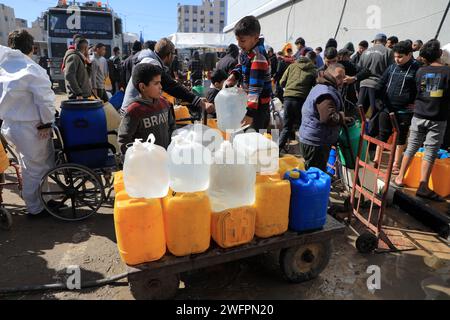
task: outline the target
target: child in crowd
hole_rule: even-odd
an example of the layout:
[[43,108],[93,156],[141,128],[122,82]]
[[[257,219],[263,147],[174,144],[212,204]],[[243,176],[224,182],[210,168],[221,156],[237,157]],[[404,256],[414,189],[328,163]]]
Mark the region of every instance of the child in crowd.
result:
[[146,140],[150,134],[154,134],[156,139],[156,144],[167,149],[171,140],[171,134],[175,129],[175,123],[174,116],[169,103],[161,97],[162,91],[161,81],[162,69],[157,66],[148,63],[144,63],[136,66],[133,72],[132,79],[134,87],[139,91],[139,97],[133,100],[131,104],[129,105],[119,128],[118,141],[122,154],[125,155],[129,144],[134,142],[136,138]]
[[[398,175],[403,154],[406,148],[406,144],[411,123],[413,117],[414,103],[417,94],[416,75],[420,65],[413,57],[413,52],[411,46],[406,42],[403,41],[393,46],[395,64],[392,64],[384,73],[376,88],[377,94],[383,99],[384,109],[380,112],[379,119],[379,134],[378,139],[387,143],[392,133],[392,127],[389,113],[395,113],[397,122],[399,127],[399,135],[392,175]],[[379,147],[375,159],[375,163],[380,163],[381,151]]]
[[271,75],[271,70],[264,44],[264,39],[260,38],[261,28],[259,21],[253,16],[246,16],[236,24],[235,33],[238,44],[242,51],[239,57],[239,65],[232,71],[232,75],[227,80],[226,85],[230,87],[236,85],[240,80],[243,85],[243,87],[248,93],[247,113],[242,122],[243,127],[249,125],[256,131],[267,129],[270,121],[270,104],[272,92]]
[[228,75],[225,71],[218,69],[213,72],[211,79],[211,86],[207,92],[206,96],[207,102],[212,103],[214,103],[215,98],[222,89],[226,80],[228,79]]
[[408,146],[404,156],[399,176],[395,180],[395,185],[402,188],[404,177],[416,153],[420,147],[425,146],[425,155],[422,163],[422,167],[420,184],[416,196],[440,202],[446,201],[429,188],[429,181],[431,173],[446,131],[450,102],[450,67],[441,64],[440,59],[442,52],[439,41],[435,40],[431,40],[423,46],[420,52],[420,56],[424,59],[426,66],[421,68],[417,73],[417,88],[418,92],[415,104],[415,109],[410,130],[410,136],[408,142]]

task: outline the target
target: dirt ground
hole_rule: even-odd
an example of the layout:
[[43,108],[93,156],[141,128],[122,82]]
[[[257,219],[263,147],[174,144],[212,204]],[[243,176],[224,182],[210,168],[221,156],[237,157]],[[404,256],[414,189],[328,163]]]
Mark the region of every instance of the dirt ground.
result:
[[[289,284],[283,279],[273,255],[267,255],[198,271],[183,275],[176,299],[200,300],[205,299],[293,300],[302,299],[367,299],[371,300],[388,299],[450,299],[450,250],[448,244],[437,239],[424,227],[403,212],[394,208],[389,210],[388,216],[393,225],[407,229],[421,244],[417,250],[399,253],[360,255],[353,246],[357,236],[348,228],[345,234],[334,239],[334,248],[330,264],[317,279],[303,284]],[[9,231],[0,231],[0,289],[7,288],[56,283],[65,277],[67,267],[74,265],[81,266],[82,281],[97,280],[126,272],[126,266],[121,262],[117,248],[114,228],[112,203],[107,203],[98,214],[85,221],[76,223],[64,223],[50,217],[35,220],[27,219],[23,202],[14,188],[4,191],[4,204],[13,215],[13,228]],[[65,292],[46,292],[0,296],[0,299],[10,299],[65,300],[69,299],[92,300],[133,300],[125,279],[116,284],[88,290]],[[367,289],[368,267],[374,265],[381,268],[381,289],[372,292]],[[8,171],[7,178],[12,179],[13,175]]]
[[[358,253],[353,245],[357,236],[348,228],[345,234],[334,239],[334,247],[331,260],[325,271],[316,279],[307,283],[296,285],[286,283],[283,279],[276,262],[275,255],[267,255],[202,270],[183,275],[177,299],[197,300],[202,299],[248,299],[252,300],[285,299],[450,299],[450,250],[447,245],[440,244],[440,249],[436,249],[437,238],[419,231],[429,231],[404,213],[392,208],[387,215],[399,226],[408,226],[412,235],[416,234],[429,243],[419,250],[397,253],[375,254],[365,256]],[[100,213],[83,222],[73,223],[60,222],[51,217],[33,220],[26,217],[22,201],[14,190],[5,190],[5,203],[8,210],[13,213],[14,223],[12,231],[0,231],[0,264],[2,268],[0,275],[0,288],[7,288],[56,283],[65,277],[67,267],[74,265],[81,266],[82,281],[97,280],[126,272],[126,268],[120,259],[116,245],[112,208],[111,203],[105,205]],[[50,292],[2,296],[0,299],[42,299],[123,300],[134,299],[124,279],[116,285],[111,285],[99,288],[73,292]],[[371,293],[367,287],[367,268],[373,265],[379,266],[381,270],[381,289]],[[433,260],[433,250],[439,251],[440,257],[445,254],[439,261]]]

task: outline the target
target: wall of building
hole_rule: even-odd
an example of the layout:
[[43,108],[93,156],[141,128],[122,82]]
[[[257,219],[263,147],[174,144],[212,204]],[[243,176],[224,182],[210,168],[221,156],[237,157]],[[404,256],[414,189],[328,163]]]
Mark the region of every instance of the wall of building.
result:
[[227,0],[203,0],[202,5],[197,6],[189,5],[178,5],[178,32],[203,33],[220,33],[222,32],[227,20],[226,12]]
[[47,42],[48,39],[47,34],[44,29],[44,19],[42,18],[37,18],[33,23],[32,21],[32,26],[29,30],[29,31],[32,35],[33,36],[35,41],[42,42]]
[[16,28],[16,22],[15,18],[14,9],[3,4],[0,4],[0,45],[2,45],[6,46],[9,33],[15,30]]
[[27,20],[18,18],[16,18],[15,21],[15,25],[16,29],[26,29],[28,28],[28,24]]
[[[389,36],[395,35],[402,39],[421,39],[425,41],[434,38],[445,9],[449,0],[437,0],[427,1],[426,6],[422,0],[348,0],[347,6],[337,38],[340,47],[351,41],[356,45],[361,40],[372,40],[375,34],[382,32]],[[234,22],[247,15],[253,14],[263,7],[275,3],[286,3],[280,7],[268,13],[257,14],[262,26],[262,32],[266,39],[266,43],[278,50],[287,42],[293,43],[297,37],[303,36],[310,47],[324,46],[327,40],[335,35],[343,5],[345,0],[304,0],[300,1],[264,0],[229,0],[228,7],[228,26],[226,30],[229,39],[233,39],[232,28]],[[450,15],[442,28],[440,39],[443,44],[450,42]]]

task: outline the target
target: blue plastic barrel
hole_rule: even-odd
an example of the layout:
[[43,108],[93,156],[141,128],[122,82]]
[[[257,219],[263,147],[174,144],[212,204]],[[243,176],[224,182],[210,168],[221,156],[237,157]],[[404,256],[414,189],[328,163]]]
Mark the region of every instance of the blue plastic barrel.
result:
[[105,167],[108,157],[108,142],[106,116],[104,111],[102,102],[95,100],[70,100],[62,102],[61,108],[60,125],[65,150],[69,162],[85,166],[89,168],[101,168]]
[[317,168],[310,168],[307,172],[301,171],[296,169],[286,173],[284,179],[291,181],[291,200],[290,209],[289,228],[294,231],[301,232],[317,230],[323,228],[326,222],[328,205],[331,189],[331,177]]
[[123,103],[125,95],[123,91],[119,90],[109,101],[113,107],[117,110],[119,110],[121,107]]

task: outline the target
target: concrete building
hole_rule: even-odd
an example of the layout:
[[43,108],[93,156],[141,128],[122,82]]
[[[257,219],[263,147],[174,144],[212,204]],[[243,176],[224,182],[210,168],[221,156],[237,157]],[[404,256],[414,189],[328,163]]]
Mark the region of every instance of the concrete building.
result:
[[184,5],[178,4],[178,32],[185,33],[222,33],[224,27],[225,27],[227,16],[226,12],[227,10],[226,6],[227,0],[202,0],[202,5]]
[[16,29],[26,29],[28,28],[28,24],[27,20],[18,18],[16,18],[15,21],[15,25]]
[[7,46],[8,34],[16,29],[16,21],[14,11],[14,9],[3,4],[0,4],[0,45],[2,45]]
[[31,33],[30,34],[34,37],[35,42],[45,42],[45,44],[48,40],[48,37],[46,32],[44,28],[45,26],[44,18],[40,17],[35,20],[32,24],[31,28],[27,30]]
[[[345,2],[346,7],[342,17],[342,22],[336,36],[340,49],[348,42],[353,42],[356,47],[360,40],[371,41],[377,33],[382,32],[390,36],[395,35],[402,39],[422,40],[426,41],[435,37],[438,28],[448,4],[448,0],[436,0],[424,2],[423,0],[336,0],[332,1],[328,0],[229,0],[227,12],[228,16],[227,25],[224,30],[227,41],[234,41],[233,29],[236,23],[243,17],[247,15],[254,15],[259,19],[265,39],[267,44],[279,51],[287,41],[293,44],[298,37],[303,37],[306,41],[307,45],[314,48],[320,46],[324,47],[328,39],[335,37]],[[450,12],[442,28],[439,39],[443,44],[450,43]]]

